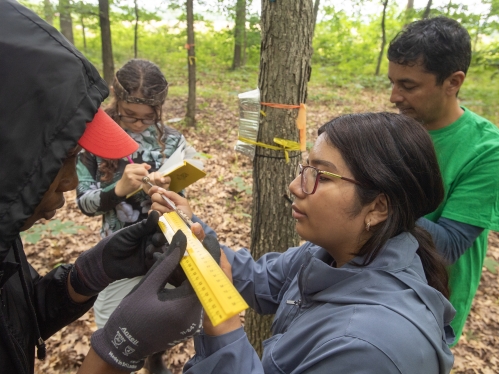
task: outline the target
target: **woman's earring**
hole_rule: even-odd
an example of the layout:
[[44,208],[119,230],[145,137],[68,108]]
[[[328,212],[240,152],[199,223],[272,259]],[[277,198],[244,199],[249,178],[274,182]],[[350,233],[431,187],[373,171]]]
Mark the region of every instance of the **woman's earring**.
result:
[[365,229],[369,232],[370,231],[371,223],[371,219],[366,225]]

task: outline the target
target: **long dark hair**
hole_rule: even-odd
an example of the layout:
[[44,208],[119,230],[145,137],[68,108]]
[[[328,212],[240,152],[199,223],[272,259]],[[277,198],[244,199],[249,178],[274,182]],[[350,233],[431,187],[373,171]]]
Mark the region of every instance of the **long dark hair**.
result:
[[[147,99],[155,96],[162,92],[167,88],[168,84],[164,76],[159,67],[150,61],[141,59],[132,59],[116,72],[113,86],[117,86],[117,80],[130,96],[140,96]],[[162,109],[163,102],[151,106],[155,112],[157,120],[155,126],[157,130],[157,140],[161,147],[161,153],[166,148],[163,139],[165,135],[165,127],[162,121]],[[118,162],[117,160],[104,160],[100,165],[99,170],[102,174],[101,181],[111,181],[116,170]],[[119,98],[113,94],[111,102],[105,110],[108,115],[119,124],[118,108]]]
[[339,150],[354,178],[363,185],[356,188],[361,207],[370,204],[381,192],[386,196],[388,203],[388,216],[386,220],[371,228],[373,234],[356,254],[364,257],[364,262],[359,266],[366,266],[372,262],[389,239],[403,232],[410,232],[417,240],[419,244],[418,254],[423,264],[428,283],[441,292],[444,296],[449,297],[448,278],[443,258],[437,253],[430,234],[415,224],[417,219],[437,209],[444,197],[444,188],[432,140],[426,130],[414,119],[394,113],[365,113],[341,116],[323,125],[319,130],[319,135],[325,132],[327,142]]

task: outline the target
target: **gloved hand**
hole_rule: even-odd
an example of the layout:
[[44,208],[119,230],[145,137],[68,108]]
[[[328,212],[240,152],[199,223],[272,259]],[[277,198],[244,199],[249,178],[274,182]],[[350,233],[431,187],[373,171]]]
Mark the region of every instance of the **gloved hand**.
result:
[[138,223],[122,229],[103,239],[95,246],[78,257],[70,276],[71,285],[77,293],[86,296],[92,296],[97,294],[115,280],[134,277],[146,274],[155,261],[154,252],[163,252],[163,247],[166,242],[166,238],[158,226],[159,215],[158,211],[152,211],[147,218]]
[[184,234],[179,230],[174,236],[167,252],[159,256],[158,260],[137,286],[122,300],[117,309],[113,312],[104,328],[98,330],[92,335],[91,344],[95,352],[107,363],[122,370],[137,370],[142,367],[145,357],[159,351],[163,351],[194,335],[199,331],[202,321],[202,307],[190,284],[186,279],[178,288],[170,289],[164,289],[165,285],[170,282],[170,276],[178,265],[185,251],[187,242]]
[[[220,264],[220,256],[221,258],[220,245],[215,236],[211,235],[206,235],[202,243],[203,245],[208,251],[218,264]],[[187,278],[185,273],[180,264],[176,268],[169,279],[169,283],[176,287],[183,283]],[[159,254],[155,252],[154,256],[158,256]]]

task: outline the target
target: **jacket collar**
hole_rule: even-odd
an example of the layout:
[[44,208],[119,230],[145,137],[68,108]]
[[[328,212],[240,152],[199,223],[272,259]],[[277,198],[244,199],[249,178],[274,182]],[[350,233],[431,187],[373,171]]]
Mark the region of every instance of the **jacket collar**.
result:
[[[395,273],[405,270],[416,279],[426,283],[426,279],[422,265],[420,260],[416,253],[419,245],[415,238],[410,233],[404,232],[395,237],[391,238],[385,245],[372,263],[364,267],[357,266],[352,263],[362,263],[364,257],[356,257],[349,263],[340,268],[334,268],[329,265],[331,257],[325,249],[317,247],[315,252],[309,254],[310,259],[303,269],[300,277],[301,289],[303,296],[315,294],[328,288],[334,286],[338,292],[345,293],[354,292],[359,285],[364,284],[371,278],[376,278],[379,272],[388,272]],[[356,277],[356,282],[351,282],[353,277]],[[362,277],[357,277],[360,273]]]

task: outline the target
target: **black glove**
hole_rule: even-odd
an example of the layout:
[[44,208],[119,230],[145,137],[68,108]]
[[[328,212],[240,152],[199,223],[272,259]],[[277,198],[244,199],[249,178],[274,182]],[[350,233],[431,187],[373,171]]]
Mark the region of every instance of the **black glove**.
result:
[[158,211],[152,211],[147,218],[138,223],[122,229],[103,239],[95,246],[78,257],[70,276],[71,285],[77,293],[86,296],[92,296],[97,294],[112,282],[120,279],[131,278],[145,274],[155,262],[154,252],[162,252],[166,239],[158,225],[159,215]]
[[[220,245],[214,235],[206,235],[202,243],[205,248],[215,260],[219,265],[220,259],[221,254],[220,249]],[[180,264],[175,268],[169,280],[169,283],[176,287],[177,287],[187,279],[186,275]],[[154,256],[158,256],[159,254],[155,252]]]
[[104,328],[98,330],[92,335],[91,344],[95,352],[105,361],[111,365],[120,369],[133,371],[140,369],[143,365],[145,357],[159,351],[163,351],[189,338],[198,332],[202,323],[202,307],[190,283],[186,280],[176,289],[164,289],[165,285],[170,282],[170,277],[186,250],[186,236],[179,230],[172,239],[172,243],[167,252],[159,256],[158,260],[137,286],[122,300],[117,309],[113,312]]

